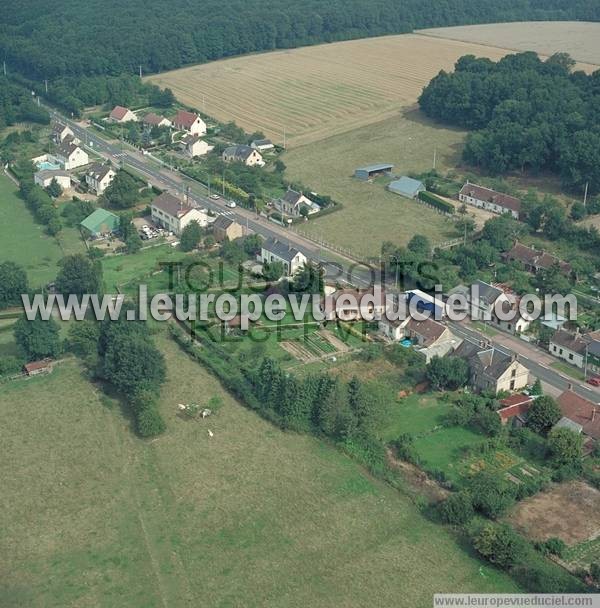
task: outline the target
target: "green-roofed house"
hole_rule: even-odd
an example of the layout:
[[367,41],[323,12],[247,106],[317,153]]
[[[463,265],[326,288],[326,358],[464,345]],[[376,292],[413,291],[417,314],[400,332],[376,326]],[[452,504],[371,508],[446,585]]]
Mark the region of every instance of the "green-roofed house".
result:
[[92,238],[97,238],[103,235],[110,234],[118,230],[120,226],[120,220],[118,216],[102,208],[98,208],[86,218],[80,224]]
[[388,186],[388,190],[392,192],[411,199],[416,199],[420,191],[425,191],[426,189],[423,183],[409,177],[403,176],[396,180],[391,182]]

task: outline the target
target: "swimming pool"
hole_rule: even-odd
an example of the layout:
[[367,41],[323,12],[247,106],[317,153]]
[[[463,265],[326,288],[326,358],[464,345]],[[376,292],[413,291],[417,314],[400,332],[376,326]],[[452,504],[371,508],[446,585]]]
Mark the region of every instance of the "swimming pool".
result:
[[48,161],[42,161],[37,163],[37,166],[39,170],[57,170],[61,168],[60,165],[52,163]]
[[410,339],[406,338],[402,340],[401,340],[400,344],[404,347],[407,348],[412,346],[412,342]]

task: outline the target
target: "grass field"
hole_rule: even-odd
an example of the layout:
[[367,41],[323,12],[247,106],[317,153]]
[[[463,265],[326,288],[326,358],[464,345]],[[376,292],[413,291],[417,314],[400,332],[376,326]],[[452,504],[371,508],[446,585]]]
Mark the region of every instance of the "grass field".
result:
[[388,240],[400,245],[406,244],[416,232],[428,236],[435,244],[455,237],[453,221],[419,202],[410,200],[386,190],[387,180],[370,183],[360,181],[352,176],[356,167],[379,162],[394,163],[394,173],[401,174],[428,171],[433,165],[434,150],[436,154],[436,166],[443,171],[459,163],[464,132],[436,127],[414,109],[399,116],[321,141],[318,145],[304,146],[291,150],[284,155],[287,178],[309,184],[317,191],[326,193],[344,205],[342,209],[324,217],[311,219],[298,228],[314,237],[363,255],[378,255],[382,241]]
[[23,201],[17,195],[17,186],[4,175],[0,173],[0,261],[10,260],[21,264],[27,271],[29,282],[32,287],[39,287],[54,279],[57,273],[57,264],[63,255],[60,247],[56,239],[45,234],[44,227],[34,221],[33,217]]
[[414,104],[423,87],[442,69],[450,69],[460,56],[471,53],[497,59],[506,54],[504,50],[416,35],[401,35],[358,40],[234,58],[181,69],[149,77],[152,82],[171,88],[179,100],[223,121],[233,120],[248,131],[261,130],[278,143],[282,143],[285,128],[287,144],[292,147],[316,141],[397,115],[405,108]]
[[[542,55],[548,56],[558,52],[568,52],[577,62],[600,65],[600,24],[588,22],[520,22],[450,27],[422,30],[418,33],[448,39],[521,51],[535,51]],[[592,67],[583,65],[579,68],[593,71]]]
[[[74,361],[60,364],[51,376],[6,384],[0,396],[0,437],[3,447],[2,525],[0,529],[0,606],[36,608],[231,606],[383,606],[430,607],[433,591],[515,591],[514,584],[499,572],[483,564],[485,578],[480,575],[481,562],[469,555],[442,529],[422,517],[407,497],[372,479],[338,451],[311,437],[282,433],[230,399],[210,375],[178,351],[172,342],[160,339],[160,347],[167,357],[169,374],[161,405],[169,426],[167,435],[147,443],[134,438],[117,404],[88,382]],[[213,395],[220,395],[224,402],[217,415],[204,422],[182,420],[175,415],[177,402],[205,402]]]

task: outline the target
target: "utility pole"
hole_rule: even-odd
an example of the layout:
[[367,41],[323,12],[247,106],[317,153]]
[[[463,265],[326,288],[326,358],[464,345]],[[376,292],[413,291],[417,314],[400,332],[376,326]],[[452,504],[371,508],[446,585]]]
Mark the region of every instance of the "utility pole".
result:
[[283,132],[283,148],[285,151],[286,147],[286,130],[284,127]]
[[437,169],[436,168],[437,154],[437,149],[438,148],[434,147],[433,162],[433,170]]
[[142,66],[140,63],[139,68],[139,78],[142,79]]
[[225,166],[223,166],[222,186],[222,193],[224,199],[225,197]]
[[209,172],[208,177],[208,185],[207,183],[208,195],[210,199],[211,191],[210,174]]
[[585,186],[584,195],[584,199],[583,204],[585,208],[587,203],[587,198],[589,182],[586,182]]
[[44,80],[45,86],[45,91],[47,95],[48,92],[48,80],[46,79]]
[[6,62],[4,59],[3,64],[3,72],[4,76],[7,76],[7,71]]

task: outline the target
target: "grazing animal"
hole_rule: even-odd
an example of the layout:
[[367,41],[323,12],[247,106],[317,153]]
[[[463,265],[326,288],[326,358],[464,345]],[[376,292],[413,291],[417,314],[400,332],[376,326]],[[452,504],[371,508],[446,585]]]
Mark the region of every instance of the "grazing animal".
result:
[[213,437],[213,432],[209,429],[208,428],[208,433],[209,437],[213,438],[211,437]]

